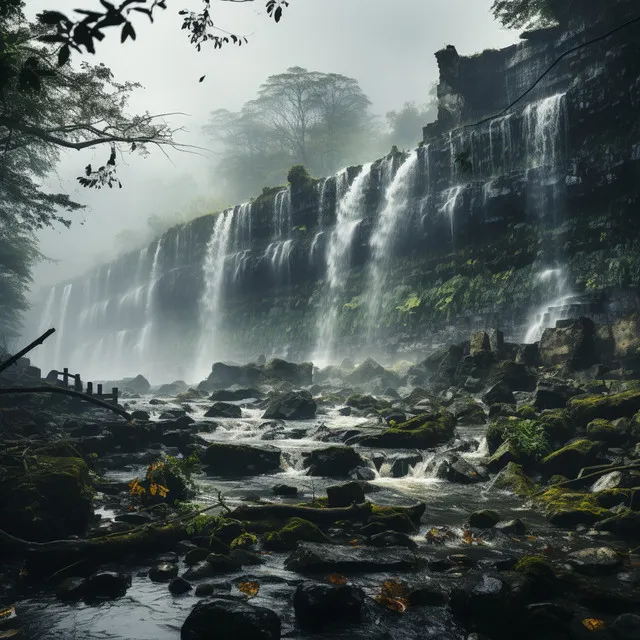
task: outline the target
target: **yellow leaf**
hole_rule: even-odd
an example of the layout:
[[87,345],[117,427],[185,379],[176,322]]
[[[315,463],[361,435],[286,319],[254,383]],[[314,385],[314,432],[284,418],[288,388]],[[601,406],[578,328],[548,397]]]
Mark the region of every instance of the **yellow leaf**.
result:
[[327,579],[329,583],[336,585],[343,585],[347,584],[347,579],[345,576],[338,574],[334,574],[327,575]]
[[6,619],[11,618],[16,616],[15,608],[16,607],[12,606],[0,611],[0,619]]
[[582,624],[590,631],[595,631],[600,629],[604,627],[605,623],[603,620],[594,618],[587,618],[582,620]]
[[241,593],[245,594],[249,598],[255,597],[258,593],[260,587],[258,582],[249,581],[247,582],[242,582],[238,584],[238,588]]
[[16,635],[20,632],[20,629],[19,629],[13,628],[15,629],[9,629],[0,631],[0,638],[8,638],[12,637]]
[[350,540],[346,543],[352,546],[354,546],[358,545],[359,541],[358,539],[354,539]]
[[535,541],[537,540],[537,536],[531,535],[526,535],[526,539],[530,541]]
[[154,496],[155,496],[158,490],[158,485],[154,483],[151,483],[149,487],[149,491],[153,497]]
[[377,603],[395,613],[402,614],[406,611],[407,607],[407,601],[400,599],[396,599],[385,597],[381,595],[377,595],[375,599]]
[[156,485],[158,493],[162,498],[166,497],[169,491],[169,489],[168,488],[161,485]]

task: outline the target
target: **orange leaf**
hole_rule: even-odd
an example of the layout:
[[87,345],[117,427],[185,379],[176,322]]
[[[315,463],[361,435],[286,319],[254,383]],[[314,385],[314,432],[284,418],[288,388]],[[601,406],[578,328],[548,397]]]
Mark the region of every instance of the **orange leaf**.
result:
[[354,546],[358,545],[359,541],[358,539],[354,539],[350,540],[346,543],[352,546]]
[[535,541],[537,540],[537,536],[531,535],[525,535],[526,539],[530,541]]
[[12,606],[0,611],[0,619],[9,619],[16,616],[15,608],[16,607]]
[[347,579],[345,576],[338,574],[334,574],[327,575],[327,579],[329,583],[336,585],[343,585],[347,584]]
[[404,600],[389,598],[379,595],[374,599],[377,603],[392,611],[401,615],[406,611],[407,607],[407,602]]
[[149,491],[153,497],[154,496],[155,496],[157,492],[158,488],[158,485],[154,483],[151,483],[149,487]]
[[20,629],[12,628],[14,629],[9,629],[1,631],[0,632],[0,638],[8,638],[12,637],[16,635],[20,632]]
[[587,618],[582,620],[582,624],[590,631],[595,631],[600,629],[604,627],[605,623],[603,620],[594,618]]
[[260,587],[258,582],[249,581],[247,582],[242,582],[238,584],[238,589],[249,598],[255,597],[258,593]]

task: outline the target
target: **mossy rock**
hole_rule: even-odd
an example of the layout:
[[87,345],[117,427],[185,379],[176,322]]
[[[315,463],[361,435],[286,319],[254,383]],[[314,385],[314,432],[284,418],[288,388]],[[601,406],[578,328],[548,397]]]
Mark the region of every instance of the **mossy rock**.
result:
[[376,399],[375,397],[369,395],[359,394],[356,393],[349,396],[346,401],[345,404],[350,407],[362,410],[370,409],[371,410],[381,410],[390,407],[390,403],[388,401]]
[[504,489],[512,491],[522,497],[528,496],[534,491],[536,484],[526,474],[522,466],[510,461],[506,466],[496,477],[492,486],[498,489]]
[[637,542],[640,538],[640,512],[632,510],[628,508],[623,508],[614,515],[599,522],[596,529],[610,532],[626,540]]
[[600,506],[604,508],[609,509],[618,505],[622,504],[626,506],[633,505],[636,497],[636,489],[629,489],[616,488],[612,489],[605,489],[594,493],[595,498]]
[[549,561],[542,556],[524,556],[517,562],[513,568],[513,570],[529,576],[540,577],[556,577],[555,571]]
[[601,442],[596,442],[586,439],[579,439],[546,456],[541,462],[541,470],[548,476],[559,474],[572,478],[576,477],[582,468],[589,466],[595,463],[602,448]]
[[489,450],[493,455],[506,442],[511,443],[524,463],[533,463],[549,453],[551,449],[549,440],[543,427],[538,421],[518,418],[514,416],[500,418],[489,425],[486,436]]
[[0,485],[0,491],[3,497],[0,509],[0,529],[18,537],[34,541],[44,541],[67,538],[71,535],[80,535],[85,532],[93,511],[92,506],[93,490],[90,479],[89,467],[82,459],[74,457],[35,456],[26,458],[17,467],[5,467],[6,475]]
[[612,422],[605,419],[599,418],[592,421],[588,424],[586,429],[588,438],[593,440],[605,442],[610,445],[618,445],[624,443],[627,439],[627,431],[628,421],[622,419]]
[[543,411],[537,419],[543,428],[550,442],[557,444],[562,444],[566,442],[571,438],[575,436],[576,430],[570,419],[567,411],[563,409],[551,409]]
[[552,487],[536,498],[551,523],[561,527],[572,527],[580,524],[591,525],[610,516],[611,512],[601,507],[595,494],[570,491],[561,487]]
[[640,390],[631,390],[620,393],[604,396],[575,397],[570,400],[568,406],[569,414],[578,426],[584,426],[598,418],[612,420],[623,417],[632,418],[636,412],[640,411]]
[[516,417],[523,419],[537,419],[537,414],[536,409],[531,405],[525,405],[516,410]]
[[248,549],[254,547],[257,543],[257,539],[256,535],[249,533],[244,533],[232,540],[230,547],[231,551],[238,549]]
[[398,424],[380,434],[366,437],[359,442],[363,446],[389,448],[417,448],[422,449],[435,447],[447,443],[454,437],[456,420],[453,415],[447,411],[443,411],[436,418],[431,414],[423,414],[403,423]]
[[306,520],[299,518],[291,518],[280,530],[267,533],[263,539],[263,545],[265,549],[277,551],[286,551],[295,549],[298,542],[306,542],[327,543],[331,542],[323,532],[314,524]]

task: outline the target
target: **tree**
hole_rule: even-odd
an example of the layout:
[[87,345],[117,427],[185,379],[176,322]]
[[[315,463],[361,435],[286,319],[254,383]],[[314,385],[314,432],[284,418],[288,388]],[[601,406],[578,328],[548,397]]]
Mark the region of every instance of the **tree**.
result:
[[418,105],[414,102],[406,102],[401,110],[397,111],[391,111],[386,114],[387,122],[390,130],[389,137],[389,145],[395,145],[401,148],[412,148],[416,146],[416,141],[422,129],[426,124],[435,120],[437,116],[437,100],[436,93],[437,85],[433,84],[429,93],[430,98],[429,102],[423,105]]
[[293,66],[283,73],[271,76],[260,86],[257,98],[246,103],[240,112],[234,113],[227,110],[218,110],[212,113],[205,131],[218,147],[222,159],[216,169],[217,176],[224,178],[231,193],[241,199],[254,194],[264,185],[282,182],[285,178],[287,170],[292,164],[303,164],[317,174],[325,175],[338,169],[351,160],[355,161],[354,151],[367,133],[369,101],[356,80],[339,74],[316,72]]
[[[508,28],[534,28],[555,25],[566,27],[571,20],[588,23],[605,10],[604,3],[600,3],[593,0],[494,0],[491,10],[498,21]],[[631,5],[634,0],[611,0],[610,5],[625,4]]]

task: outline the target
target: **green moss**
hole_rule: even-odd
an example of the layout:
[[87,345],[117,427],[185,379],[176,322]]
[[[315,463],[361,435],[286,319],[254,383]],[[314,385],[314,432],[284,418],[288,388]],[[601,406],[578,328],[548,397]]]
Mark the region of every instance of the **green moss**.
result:
[[506,489],[512,491],[522,497],[526,497],[532,494],[536,485],[526,474],[522,466],[510,461],[506,466],[496,477],[492,486],[499,489]]
[[389,407],[390,403],[385,400],[381,400],[369,395],[354,393],[348,397],[345,404],[348,406],[359,409],[366,409],[381,410]]
[[522,419],[534,419],[537,417],[537,413],[535,409],[532,405],[524,405],[516,411],[516,416]]
[[538,502],[544,510],[551,523],[558,526],[569,527],[581,524],[590,525],[611,515],[609,511],[601,507],[595,494],[570,491],[562,487],[552,487],[536,498]]
[[567,411],[563,409],[553,409],[551,410],[545,410],[538,419],[550,441],[557,444],[562,444],[575,435],[575,429],[570,420]]
[[530,576],[539,577],[543,577],[556,576],[553,568],[546,558],[542,556],[524,556],[518,561],[514,567],[514,571],[516,571]]
[[360,444],[366,446],[397,448],[431,448],[447,442],[453,438],[455,429],[455,419],[451,413],[444,411],[437,416],[430,414],[423,414],[403,423],[398,424],[378,435],[370,436],[363,439]]
[[291,518],[284,527],[277,531],[267,533],[263,539],[263,544],[266,549],[278,551],[294,550],[298,542],[309,542],[326,543],[330,541],[320,529],[314,524],[306,520],[299,518]]
[[244,533],[232,540],[230,547],[231,550],[240,549],[245,549],[253,547],[257,544],[257,539],[256,535],[249,533]]
[[627,506],[631,504],[635,493],[635,489],[622,489],[617,488],[613,489],[607,489],[596,492],[593,494],[598,504],[605,509],[609,509],[620,504],[627,505]]
[[572,398],[569,402],[568,410],[572,419],[580,426],[584,426],[598,418],[611,420],[623,417],[631,418],[640,408],[640,391],[633,390],[606,396],[593,396]]
[[535,462],[548,454],[551,449],[549,439],[543,426],[536,420],[523,419],[513,416],[501,417],[496,421],[490,424],[486,436],[491,451],[495,451],[503,442],[511,442],[522,458],[529,462]]

